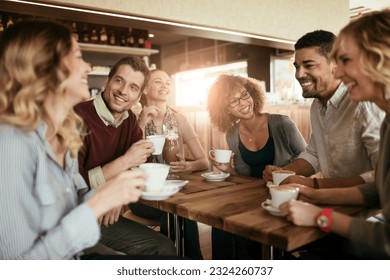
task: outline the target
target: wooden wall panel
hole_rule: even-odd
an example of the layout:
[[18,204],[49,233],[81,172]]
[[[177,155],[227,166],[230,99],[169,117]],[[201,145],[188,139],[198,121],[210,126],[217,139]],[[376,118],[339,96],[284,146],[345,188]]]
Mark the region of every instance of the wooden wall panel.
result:
[[[211,126],[209,119],[208,112],[206,111],[187,111],[184,109],[180,109],[187,117],[194,127],[198,135],[200,141],[206,152],[213,148],[226,149],[228,148],[226,141],[225,134],[219,132],[217,128]],[[265,108],[266,112],[286,115],[291,117],[291,118],[296,124],[306,141],[307,143],[311,134],[310,117],[310,106],[306,105],[270,105]]]

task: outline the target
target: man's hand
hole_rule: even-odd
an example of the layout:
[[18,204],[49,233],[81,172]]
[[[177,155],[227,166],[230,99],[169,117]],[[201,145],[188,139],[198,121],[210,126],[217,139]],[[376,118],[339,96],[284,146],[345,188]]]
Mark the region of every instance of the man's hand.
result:
[[276,170],[281,170],[282,168],[277,166],[271,165],[267,165],[264,170],[263,173],[263,180],[268,181],[273,181],[272,172]]
[[289,176],[280,183],[281,184],[288,184],[295,183],[307,186],[313,188],[314,188],[314,181],[312,178],[308,178],[303,176],[297,175],[291,175],[293,176]]
[[146,162],[147,158],[153,153],[154,150],[153,145],[149,140],[146,140],[142,139],[132,145],[131,146],[126,152],[124,155],[124,157],[128,163],[130,168],[138,166],[143,163]]

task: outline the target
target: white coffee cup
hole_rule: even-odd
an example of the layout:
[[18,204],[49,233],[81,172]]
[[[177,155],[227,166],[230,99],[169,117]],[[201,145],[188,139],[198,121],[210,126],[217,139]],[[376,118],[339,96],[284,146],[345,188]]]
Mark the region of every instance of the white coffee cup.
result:
[[278,169],[280,170],[275,170],[272,172],[273,182],[274,185],[279,185],[284,179],[288,177],[297,174],[293,171],[286,170]]
[[159,163],[144,163],[139,166],[145,173],[147,178],[146,179],[146,183],[145,183],[147,192],[161,192],[165,184],[166,179],[169,172],[170,166],[165,164]]
[[284,203],[293,199],[297,199],[299,191],[299,188],[286,184],[287,185],[272,186],[269,188],[271,196],[271,206],[278,209],[280,205]]
[[153,143],[154,151],[152,154],[154,155],[158,155],[162,154],[163,146],[164,148],[165,138],[166,140],[165,135],[150,135],[146,136],[146,140],[147,139]]
[[209,151],[209,155],[212,157],[214,157],[216,162],[226,164],[226,163],[230,163],[230,160],[232,152],[231,150],[214,149]]

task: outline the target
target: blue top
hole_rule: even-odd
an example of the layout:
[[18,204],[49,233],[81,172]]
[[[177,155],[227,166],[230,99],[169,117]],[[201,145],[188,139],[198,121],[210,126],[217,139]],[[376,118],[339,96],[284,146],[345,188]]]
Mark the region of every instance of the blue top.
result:
[[1,180],[0,189],[0,211],[1,215],[0,226],[0,259],[71,259],[85,248],[95,245],[100,237],[100,229],[92,209],[85,203],[79,204],[79,194],[86,194],[88,188],[78,171],[77,161],[67,151],[65,169],[59,165],[49,143],[45,139],[47,128],[46,123],[41,123],[35,131],[25,132],[13,126],[0,124],[0,176]]

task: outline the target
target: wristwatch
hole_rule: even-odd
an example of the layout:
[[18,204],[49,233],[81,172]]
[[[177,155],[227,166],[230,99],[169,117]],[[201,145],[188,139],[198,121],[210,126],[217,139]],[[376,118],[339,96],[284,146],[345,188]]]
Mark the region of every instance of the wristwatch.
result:
[[330,230],[330,228],[333,223],[333,221],[331,215],[333,211],[334,210],[330,208],[327,208],[323,209],[319,216],[317,218],[317,224],[320,228],[322,231],[329,232]]

